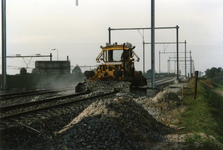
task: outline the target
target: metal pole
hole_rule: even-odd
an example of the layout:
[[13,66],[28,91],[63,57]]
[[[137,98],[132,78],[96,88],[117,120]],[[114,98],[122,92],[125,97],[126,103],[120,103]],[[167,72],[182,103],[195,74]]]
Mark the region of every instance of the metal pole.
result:
[[168,60],[169,67],[169,71],[168,71],[170,75],[171,65],[170,60]]
[[[155,42],[155,44],[176,44],[176,42]],[[180,44],[184,44],[186,42],[177,42]],[[150,42],[146,42],[145,44],[152,44]]]
[[170,63],[168,59],[167,62],[167,71],[169,75],[169,63]]
[[[176,52],[159,52],[162,54],[170,53],[174,53],[174,56]],[[181,53],[186,53],[184,52],[178,52]],[[189,53],[188,51],[187,53]],[[145,44],[146,44],[146,43],[145,42]],[[184,57],[183,56],[183,58],[184,58]]]
[[177,79],[179,82],[179,52],[178,54],[179,50],[179,45],[178,41],[179,42],[178,38],[179,40],[178,35],[179,35],[178,30],[179,28],[177,24],[176,29],[176,38],[177,36],[176,41],[177,39],[176,43],[177,41]]
[[[110,28],[110,30],[143,30],[146,29],[144,30],[148,29],[152,29],[152,27],[150,28],[146,27],[148,28]],[[177,27],[155,27],[155,29],[174,29]]]
[[185,41],[185,79],[187,76],[187,70],[186,67],[187,69],[186,64],[186,39]]
[[160,69],[160,50],[159,53],[159,74],[161,72]]
[[194,83],[195,81],[194,92],[194,99],[196,99],[197,89],[197,83],[198,75],[198,71],[196,71],[195,74],[195,79]]
[[[176,70],[176,59],[174,62],[174,73]],[[174,58],[176,58],[176,51],[174,54]]]
[[52,53],[50,53],[50,61],[52,61]]
[[57,62],[58,60],[58,48],[57,50]]
[[6,88],[6,0],[2,0],[2,89],[5,90]]
[[109,34],[108,32],[109,36],[109,44],[111,44],[111,28],[109,26],[108,30]]
[[167,74],[168,72],[168,59],[167,61]]
[[192,74],[192,60],[191,53],[191,49],[190,51],[190,74]]
[[145,73],[145,45],[144,42],[145,44],[144,40],[144,36],[143,38],[143,73]]
[[154,8],[155,4],[154,0],[151,0],[151,87],[154,88],[155,88],[155,6]]
[[168,63],[169,63],[167,59],[167,73],[168,73],[168,69],[169,65]]

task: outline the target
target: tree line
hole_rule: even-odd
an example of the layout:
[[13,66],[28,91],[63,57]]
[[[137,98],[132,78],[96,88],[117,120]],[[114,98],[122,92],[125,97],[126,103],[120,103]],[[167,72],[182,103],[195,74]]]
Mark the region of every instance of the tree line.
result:
[[213,67],[210,69],[208,69],[204,72],[206,73],[206,77],[215,80],[213,81],[220,83],[218,82],[223,83],[223,68],[221,67],[215,68],[217,67]]

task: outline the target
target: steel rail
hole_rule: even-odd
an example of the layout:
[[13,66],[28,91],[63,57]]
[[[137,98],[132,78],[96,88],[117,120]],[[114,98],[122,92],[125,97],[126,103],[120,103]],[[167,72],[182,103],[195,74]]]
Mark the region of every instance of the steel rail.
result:
[[63,89],[59,90],[42,90],[36,91],[22,92],[18,93],[6,94],[0,95],[0,100],[4,100],[16,98],[20,97],[31,96],[44,94],[51,93],[55,93],[57,92],[69,90],[70,89]]
[[63,99],[67,98],[74,97],[87,94],[91,93],[91,91],[87,91],[85,92],[77,93],[63,96],[48,98],[43,100],[30,102],[23,103],[19,104],[13,105],[8,106],[0,107],[0,112],[10,111],[11,110],[22,107],[31,106],[44,103],[50,102],[56,100]]
[[172,78],[170,78],[157,81],[156,83],[157,85],[161,85],[169,82],[174,82],[176,79],[176,77]]
[[0,121],[5,120],[16,117],[27,114],[43,110],[48,110],[48,109],[62,106],[67,105],[80,101],[82,101],[94,98],[105,96],[113,94],[120,92],[116,90],[114,91],[109,93],[101,94],[99,95],[86,98],[79,99],[67,102],[64,102],[62,103],[49,106],[36,109],[26,111],[17,113],[15,114],[8,115],[6,116],[0,117]]
[[4,98],[8,99],[9,97],[12,98],[16,96],[24,95],[28,94],[37,93],[45,91],[48,91],[46,90],[41,90],[37,91],[33,91],[23,92],[16,93],[4,94],[0,95],[0,100],[3,100],[1,99],[5,100],[3,98]]
[[[174,82],[174,81],[176,78],[176,76],[172,76],[168,77],[160,77],[155,79],[155,82],[157,86],[167,83],[166,81],[170,82]],[[148,85],[144,86],[142,86],[142,89],[148,89],[152,88]],[[147,85],[149,83],[151,83],[151,79],[146,81],[148,81]],[[137,89],[139,87],[132,87]]]
[[[156,77],[155,81],[163,80],[176,77],[177,76],[169,76],[165,77]],[[146,80],[150,82],[151,80],[151,78],[146,78],[148,79]]]

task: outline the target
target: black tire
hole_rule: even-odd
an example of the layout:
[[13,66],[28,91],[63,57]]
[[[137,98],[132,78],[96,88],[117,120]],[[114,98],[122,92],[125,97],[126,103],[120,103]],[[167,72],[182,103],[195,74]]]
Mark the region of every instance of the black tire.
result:
[[120,77],[124,74],[122,73],[124,72],[117,70],[113,72],[113,75],[116,77]]
[[94,71],[86,71],[84,72],[85,76],[85,77],[90,78],[88,77],[93,77],[94,75]]
[[140,82],[140,86],[142,86],[147,85],[147,81],[145,77],[141,76]]
[[20,74],[23,75],[25,75],[27,72],[26,68],[21,68],[20,70]]

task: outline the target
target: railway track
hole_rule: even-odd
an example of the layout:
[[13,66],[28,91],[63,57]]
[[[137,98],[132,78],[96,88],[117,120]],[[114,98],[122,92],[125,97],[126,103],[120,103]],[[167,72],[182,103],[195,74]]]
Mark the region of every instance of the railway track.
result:
[[[5,120],[9,120],[7,119],[18,117],[24,115],[25,115],[39,111],[48,110],[52,108],[60,107],[63,106],[75,103],[76,102],[87,100],[113,94],[117,93],[118,91],[115,90],[115,91],[108,93],[97,95],[89,97],[84,98],[80,98],[72,100],[64,101],[64,99],[77,97],[77,96],[89,94],[90,93],[89,91],[81,93],[79,93],[68,95],[58,97],[50,98],[44,100],[33,102],[25,103],[14,105],[2,107],[0,107],[1,117],[0,116],[0,121]],[[36,105],[38,105],[50,102],[52,102],[53,100],[53,104],[50,104],[47,106],[40,107]],[[26,110],[28,106],[37,106],[37,108],[34,108],[27,110],[24,111],[24,107]],[[10,111],[15,111],[13,112],[7,113]],[[58,100],[59,100],[59,102],[55,102]],[[20,110],[21,108],[21,112]]]
[[[176,77],[158,77],[160,78],[155,78],[155,83],[157,87],[155,87],[159,89],[162,85],[168,85],[169,83],[173,83],[176,79]],[[136,89],[137,90],[143,89],[142,90],[148,89],[152,88],[150,86],[151,82],[151,78],[150,78],[148,79],[147,80],[147,85],[139,87],[135,87],[135,86],[131,88],[134,90]]]
[[[155,80],[156,84],[163,83],[165,83],[167,81],[175,81],[176,79],[176,77],[171,77],[173,76],[169,77],[161,77],[155,78]],[[147,82],[148,84],[151,83],[151,78],[147,79]]]
[[43,99],[45,100],[36,101],[28,102],[19,104],[13,105],[8,106],[0,107],[0,111],[3,112],[9,111],[15,109],[17,109],[23,107],[36,105],[45,103],[50,102],[57,100],[63,99],[67,98],[74,97],[81,95],[88,94],[91,92],[89,91],[86,92],[78,93],[62,96],[49,98]]
[[164,77],[166,78],[161,78],[155,81],[156,85],[159,86],[170,82],[174,82],[176,79],[176,77]]
[[0,101],[5,100],[16,98],[24,97],[29,96],[39,95],[46,94],[55,93],[59,92],[74,89],[72,88],[67,88],[63,89],[57,89],[51,90],[53,89],[49,90],[51,89],[47,90],[38,90],[34,91],[22,92],[16,93],[4,94],[0,95]]
[[[90,91],[85,92],[79,93],[78,93],[61,96],[53,97],[48,98],[36,101],[22,103],[5,106],[0,107],[0,121],[7,120],[11,118],[14,118],[28,114],[33,113],[40,111],[49,110],[49,109],[63,106],[75,103],[76,102],[87,100],[95,98],[113,94],[119,92],[117,91],[111,92],[109,93],[101,94],[89,97],[84,97],[84,96],[90,93]],[[176,78],[171,77],[168,77],[164,78],[157,78],[156,81],[156,85],[161,85],[166,82],[171,82],[175,80]],[[56,91],[41,91],[40,94],[45,93],[54,92],[57,92]],[[39,92],[31,92],[28,94],[37,94]],[[80,99],[78,96],[82,96]],[[58,93],[58,91],[62,91],[61,90],[57,90]],[[149,86],[149,81],[148,84],[147,86]],[[24,92],[25,96],[26,95],[25,92]]]

